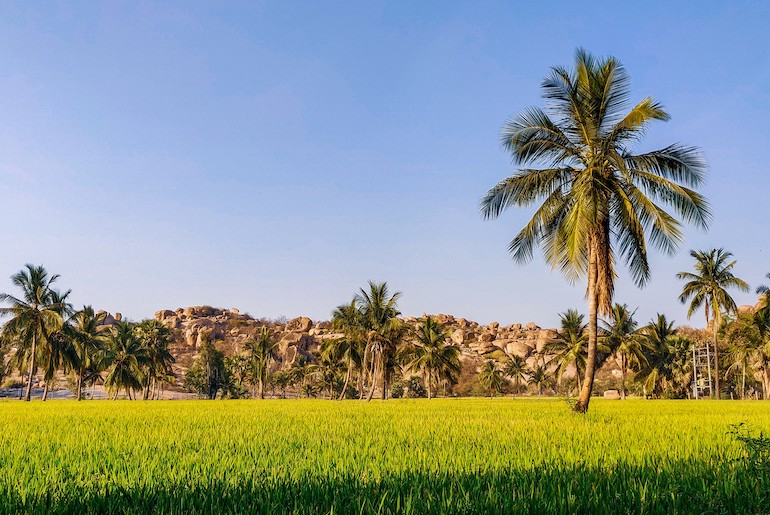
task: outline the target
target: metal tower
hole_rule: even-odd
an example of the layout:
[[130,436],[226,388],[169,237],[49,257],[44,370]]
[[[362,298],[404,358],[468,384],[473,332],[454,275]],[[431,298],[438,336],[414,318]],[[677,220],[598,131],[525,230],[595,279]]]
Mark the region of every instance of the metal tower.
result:
[[709,345],[699,346],[693,344],[693,375],[692,390],[694,399],[698,399],[711,397],[712,393],[712,354],[711,356]]

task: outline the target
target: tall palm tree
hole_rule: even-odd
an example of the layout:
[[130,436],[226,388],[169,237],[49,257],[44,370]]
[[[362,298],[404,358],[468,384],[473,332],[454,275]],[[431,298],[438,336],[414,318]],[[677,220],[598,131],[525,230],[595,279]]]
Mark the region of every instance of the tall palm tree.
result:
[[502,390],[506,383],[494,360],[489,359],[483,363],[480,371],[478,379],[483,389],[489,392],[491,398]]
[[19,360],[24,356],[27,361],[26,368],[28,375],[25,400],[29,401],[31,397],[32,380],[37,370],[39,347],[47,343],[49,337],[61,329],[63,322],[63,305],[57,302],[67,296],[57,294],[51,285],[60,277],[56,274],[49,276],[44,267],[26,264],[24,269],[12,276],[12,283],[22,289],[22,295],[18,298],[6,293],[0,293],[0,302],[9,304],[9,307],[0,307],[0,317],[8,316],[12,317],[4,324],[2,331],[5,338],[13,339],[18,346]]
[[460,355],[460,347],[450,342],[448,333],[434,318],[427,316],[418,327],[413,336],[413,340],[410,346],[406,347],[406,370],[419,370],[424,376],[428,399],[432,398],[433,387],[434,381],[437,385],[443,380],[450,382],[455,381],[461,370]]
[[691,251],[690,255],[695,259],[695,273],[687,272],[681,272],[677,274],[678,279],[687,281],[678,299],[684,304],[690,301],[687,315],[688,319],[700,308],[704,309],[707,327],[711,321],[715,366],[715,398],[720,399],[720,384],[718,334],[723,311],[729,314],[737,311],[736,303],[726,290],[730,288],[736,288],[742,291],[748,291],[749,287],[747,283],[741,279],[735,277],[732,270],[737,261],[731,259],[732,253],[720,248],[707,251]]
[[258,394],[260,399],[264,399],[264,389],[267,379],[271,360],[274,352],[278,345],[270,329],[266,327],[262,327],[256,339],[252,338],[245,346],[250,355],[252,370],[252,380],[258,387]]
[[542,395],[544,387],[550,386],[551,379],[545,364],[539,364],[529,371],[529,384],[537,387],[538,391],[538,398]]
[[354,370],[361,367],[366,341],[366,336],[362,314],[355,297],[350,304],[344,304],[337,307],[332,314],[331,325],[333,329],[340,331],[344,334],[344,338],[336,339],[328,343],[341,358],[346,361],[347,367],[346,375],[339,399],[343,399],[347,392],[350,379]]
[[77,354],[72,336],[72,316],[74,312],[72,306],[67,300],[70,292],[61,293],[56,290],[51,290],[51,299],[54,305],[58,306],[58,312],[62,319],[62,323],[57,331],[47,336],[42,342],[39,353],[40,361],[43,369],[44,389],[42,400],[46,401],[50,386],[58,370],[62,369],[65,373],[78,368],[79,358]]
[[528,372],[526,361],[523,357],[516,355],[508,355],[508,359],[503,367],[502,374],[514,381],[514,396],[521,391],[520,390],[521,382],[527,378]]
[[82,400],[82,392],[83,380],[87,370],[95,365],[106,343],[108,336],[107,326],[102,325],[107,313],[95,313],[91,306],[85,306],[73,316],[73,323],[71,327],[72,339],[78,362],[77,375],[78,379],[77,388],[77,401]]
[[124,389],[128,398],[132,399],[132,392],[141,390],[144,380],[143,367],[147,364],[150,358],[146,349],[136,334],[133,327],[129,324],[124,322],[118,322],[115,327],[114,332],[103,352],[103,361],[106,367],[112,367],[105,380],[105,387],[114,393],[113,399],[117,399],[120,390]]
[[583,385],[575,410],[584,413],[588,408],[594,380],[599,314],[609,314],[613,297],[617,252],[629,267],[634,282],[641,288],[650,278],[647,242],[671,255],[682,241],[682,224],[661,206],[667,204],[684,220],[705,227],[710,217],[705,199],[691,188],[702,184],[707,169],[695,148],[674,144],[652,152],[634,154],[630,148],[654,120],[668,121],[669,116],[659,103],[647,97],[626,112],[629,101],[629,76],[615,58],[597,59],[581,48],[576,52],[574,71],[555,66],[542,85],[549,113],[537,108],[530,108],[506,124],[501,135],[501,142],[520,171],[491,188],[481,201],[481,213],[487,219],[496,218],[508,207],[527,207],[542,201],[532,218],[510,243],[509,250],[516,262],[525,262],[532,258],[534,246],[541,246],[548,264],[562,271],[571,283],[587,276],[587,297],[589,305],[587,363]]
[[613,307],[608,321],[603,321],[604,338],[608,347],[614,355],[621,372],[620,396],[623,401],[626,397],[626,378],[628,371],[631,366],[643,363],[644,355],[636,322],[633,317],[635,312],[631,312],[626,304],[621,305],[616,303]]
[[160,390],[159,385],[173,376],[172,364],[176,361],[170,351],[169,346],[173,340],[173,335],[170,329],[157,320],[149,319],[141,322],[134,329],[136,336],[145,350],[147,357],[143,372],[145,377],[143,400],[149,399],[151,390],[154,398],[156,390]]
[[402,293],[398,292],[390,294],[387,283],[377,283],[369,281],[369,290],[360,289],[356,299],[361,310],[363,323],[367,333],[367,343],[365,351],[364,364],[370,358],[372,382],[368,400],[372,398],[375,390],[378,371],[381,380],[382,394],[383,401],[387,395],[387,385],[388,369],[393,360],[395,354],[396,340],[404,336],[404,331],[397,317],[401,315],[396,306]]

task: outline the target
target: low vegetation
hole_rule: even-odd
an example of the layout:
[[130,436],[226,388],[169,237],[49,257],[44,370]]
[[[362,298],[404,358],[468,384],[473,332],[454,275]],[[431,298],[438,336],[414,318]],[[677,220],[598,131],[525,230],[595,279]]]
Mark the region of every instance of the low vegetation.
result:
[[575,416],[557,399],[449,399],[330,403],[316,400],[286,401],[228,401],[202,404],[196,401],[122,402],[0,403],[0,513],[114,513],[137,512],[174,513],[490,513],[494,512],[623,513],[754,513],[770,511],[770,473],[766,465],[766,440],[757,434],[770,432],[770,412],[760,403],[720,401],[693,403],[596,400],[594,409],[585,416]]

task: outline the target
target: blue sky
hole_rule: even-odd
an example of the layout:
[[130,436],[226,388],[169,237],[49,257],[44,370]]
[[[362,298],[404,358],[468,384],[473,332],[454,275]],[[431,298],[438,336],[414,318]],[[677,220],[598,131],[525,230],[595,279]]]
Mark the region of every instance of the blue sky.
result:
[[[638,318],[645,322],[659,311],[684,324],[686,309],[676,301],[681,285],[673,274],[691,268],[690,248],[726,247],[737,256],[736,273],[756,288],[770,268],[766,214],[770,185],[764,151],[770,144],[770,46],[762,35],[770,24],[770,5],[763,2],[701,2],[584,2],[292,2],[0,3],[0,277],[8,277],[29,261],[61,274],[60,286],[73,289],[72,300],[141,319],[158,309],[200,304],[239,308],[259,317],[306,315],[323,320],[370,278],[403,292],[402,311],[408,315],[442,312],[486,322],[530,322],[553,327],[567,307],[585,308],[582,285],[570,286],[538,256],[526,267],[513,264],[506,246],[531,213],[511,210],[495,222],[481,220],[477,203],[488,188],[514,170],[497,140],[504,121],[530,105],[542,105],[539,88],[551,65],[571,65],[575,47],[617,57],[631,74],[633,97],[654,96],[672,113],[671,122],[655,124],[637,150],[648,150],[674,142],[698,145],[711,165],[705,189],[716,218],[707,234],[690,227],[682,249],[674,258],[653,254],[653,281],[641,291],[622,275],[615,299],[639,307]],[[738,304],[754,303],[756,295],[735,293]],[[12,291],[10,281],[0,283],[0,291]]]

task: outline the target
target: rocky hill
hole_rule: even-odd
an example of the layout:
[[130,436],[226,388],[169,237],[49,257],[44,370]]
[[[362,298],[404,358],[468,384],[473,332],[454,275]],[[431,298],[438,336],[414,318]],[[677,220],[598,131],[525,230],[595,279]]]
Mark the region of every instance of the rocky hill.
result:
[[[194,306],[172,310],[161,310],[155,313],[155,319],[174,331],[175,341],[171,348],[176,360],[175,371],[180,379],[197,355],[200,347],[207,338],[214,340],[218,348],[228,355],[241,352],[249,338],[255,337],[263,326],[272,329],[279,343],[277,366],[283,369],[288,368],[301,354],[311,358],[314,349],[325,340],[344,336],[333,331],[329,321],[314,321],[306,317],[300,317],[289,320],[272,320],[255,318],[234,308],[226,309],[207,306]],[[557,336],[556,329],[544,329],[532,323],[502,326],[496,322],[485,325],[469,320],[444,314],[431,315],[450,332],[452,341],[460,346],[463,365],[471,373],[485,359],[505,360],[507,355],[518,355],[525,359],[529,366],[548,361],[545,351],[546,344]],[[419,322],[419,318],[407,317],[402,320],[415,328]],[[565,376],[570,378],[574,372],[568,370]]]

